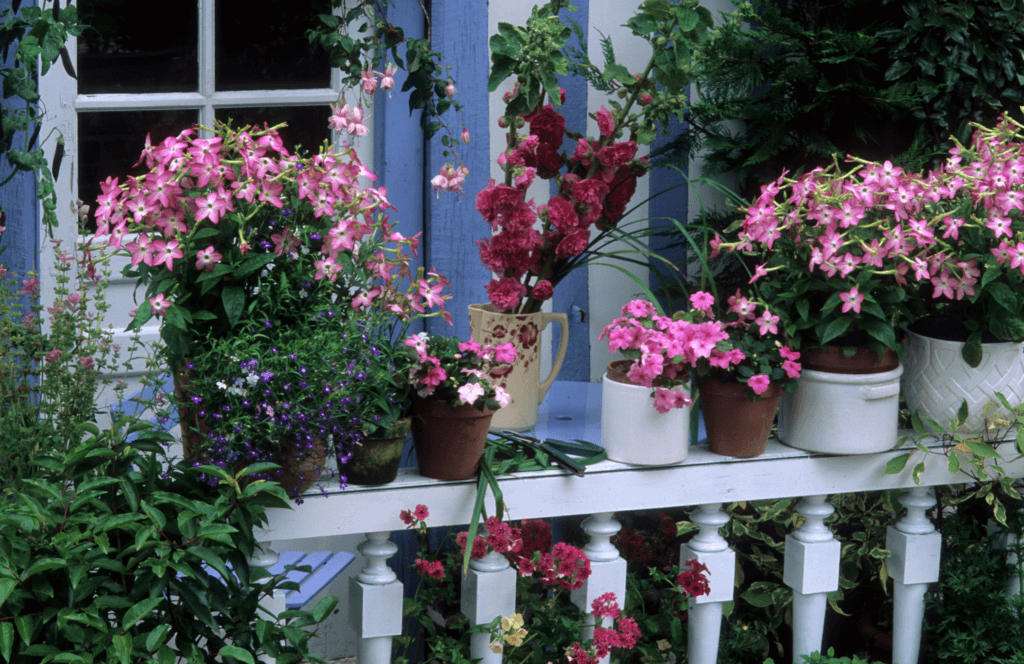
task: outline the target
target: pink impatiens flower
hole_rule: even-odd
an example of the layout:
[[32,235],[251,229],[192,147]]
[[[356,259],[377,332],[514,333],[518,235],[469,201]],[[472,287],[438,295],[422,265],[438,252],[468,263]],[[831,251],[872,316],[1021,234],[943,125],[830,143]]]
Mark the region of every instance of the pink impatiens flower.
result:
[[469,383],[458,388],[459,399],[462,403],[470,405],[475,404],[477,399],[484,394],[485,388],[478,383]]
[[759,374],[749,378],[747,382],[748,386],[758,395],[762,394],[767,390],[770,385],[770,380],[768,376],[763,374]]
[[698,291],[690,296],[690,300],[693,307],[705,311],[710,311],[714,303],[714,297],[710,294],[702,291]]

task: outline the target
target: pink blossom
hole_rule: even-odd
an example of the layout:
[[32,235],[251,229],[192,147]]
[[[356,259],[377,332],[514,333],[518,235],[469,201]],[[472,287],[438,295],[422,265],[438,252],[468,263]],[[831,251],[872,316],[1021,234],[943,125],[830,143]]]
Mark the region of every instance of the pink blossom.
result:
[[802,368],[801,364],[788,359],[783,362],[782,367],[789,378],[797,378],[800,376]]
[[851,310],[858,315],[861,311],[861,305],[864,300],[864,295],[860,293],[856,287],[852,287],[848,292],[839,294],[840,299],[843,301],[842,312],[843,313],[849,312]]
[[506,390],[499,385],[494,385],[495,399],[501,408],[507,407],[511,401],[511,396]]
[[709,312],[714,303],[714,297],[710,294],[702,291],[698,291],[690,296],[691,303],[694,308]]
[[476,403],[474,402],[485,393],[485,388],[481,385],[477,383],[468,383],[458,388],[459,399],[462,403],[471,405]]
[[63,353],[63,351],[59,349],[52,349],[45,357],[46,362],[56,362],[60,360]]
[[615,130],[615,122],[611,113],[610,113],[603,104],[596,114],[597,121],[600,132],[603,137],[611,137]]
[[429,516],[429,511],[426,505],[418,504],[413,512],[413,516],[417,519],[421,521],[425,521]]
[[681,391],[667,389],[660,387],[655,388],[654,405],[655,410],[662,414],[670,412],[674,408],[692,407],[692,401],[688,395]]
[[934,287],[933,298],[944,296],[950,299],[954,299],[954,290],[959,282],[945,267],[938,276],[931,279],[931,282]]
[[223,258],[222,254],[218,253],[212,245],[206,248],[197,252],[196,268],[198,271],[213,270],[216,264],[220,262]]
[[762,394],[767,390],[770,385],[770,380],[768,376],[763,374],[759,374],[750,377],[747,382],[748,386],[758,395]]
[[450,78],[445,88],[445,94],[449,99],[453,98],[458,91]]
[[386,66],[384,74],[380,82],[380,88],[385,91],[391,90],[395,86],[394,76],[397,71],[397,67],[394,63],[390,63]]
[[489,301],[500,311],[512,311],[518,307],[522,299],[526,294],[526,286],[517,280],[512,278],[505,277],[500,279],[493,279],[486,285]]
[[753,283],[762,277],[767,276],[766,263],[755,267],[755,273],[751,278],[748,283],[752,284]]
[[163,293],[159,293],[155,296],[149,298],[151,311],[154,316],[161,317],[165,316],[170,306],[170,301],[165,299]]
[[460,136],[461,139],[464,144],[470,144],[470,133],[466,127],[464,126]]
[[369,95],[373,95],[376,91],[378,83],[375,73],[371,70],[364,70],[361,74],[361,86],[365,94]]
[[439,561],[428,561],[416,558],[414,562],[418,573],[422,576],[431,578],[437,580],[441,580],[445,578],[445,574],[443,564]]
[[655,315],[656,311],[652,303],[645,300],[632,300],[621,308],[620,313],[621,316],[631,315],[638,318],[642,318]]
[[539,301],[545,301],[549,299],[553,296],[553,287],[550,281],[542,280],[535,284],[530,296]]

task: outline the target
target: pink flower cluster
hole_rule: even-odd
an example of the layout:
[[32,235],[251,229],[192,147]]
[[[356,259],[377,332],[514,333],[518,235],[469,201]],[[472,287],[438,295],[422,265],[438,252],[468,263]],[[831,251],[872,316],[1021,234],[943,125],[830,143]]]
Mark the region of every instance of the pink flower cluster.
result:
[[[978,127],[968,148],[955,146],[942,166],[926,173],[909,173],[887,161],[880,164],[853,159],[858,165],[848,173],[838,173],[836,167],[819,168],[792,181],[784,175],[763,188],[760,196],[749,206],[735,243],[714,242],[715,247],[758,253],[769,259],[757,267],[752,282],[780,269],[781,280],[789,279],[784,273],[794,269],[836,283],[843,313],[863,314],[865,306],[876,304],[880,292],[912,287],[915,282],[935,300],[977,303],[987,289],[997,294],[991,300],[997,311],[1004,289],[1017,290],[1024,273],[1024,143],[1020,142],[1020,127],[1005,119],[993,129]],[[989,320],[977,319],[987,328]]]
[[615,627],[610,629],[600,626],[595,627],[592,641],[588,647],[576,642],[566,650],[567,660],[576,664],[596,664],[600,660],[608,656],[613,648],[632,649],[642,634],[634,619],[621,617],[621,613],[614,593],[608,592],[592,601],[591,610],[593,615],[598,618],[608,617],[616,620]]
[[411,336],[402,342],[416,353],[418,364],[410,369],[409,378],[421,398],[435,396],[450,397],[462,404],[477,405],[480,398],[485,402],[493,398],[501,408],[507,406],[512,398],[501,385],[490,385],[484,368],[491,364],[511,364],[515,360],[517,352],[513,344],[508,342],[497,346],[482,347],[476,341],[458,342],[458,352],[442,358],[432,353],[431,342],[435,352],[449,350],[451,342],[441,337],[430,338],[426,333]]
[[654,407],[663,414],[675,408],[692,406],[692,399],[684,392],[671,389],[684,383],[689,369],[696,367],[699,359],[710,358],[720,343],[729,339],[723,324],[713,320],[694,322],[687,317],[671,318],[658,314],[653,304],[644,300],[634,300],[621,307],[620,316],[603,329],[598,340],[607,338],[610,352],[621,351],[634,361],[627,374],[628,379],[638,385],[654,389]]
[[709,571],[706,565],[700,562],[695,558],[691,558],[686,561],[686,568],[678,575],[677,582],[681,588],[683,594],[689,597],[697,597],[710,594],[710,589],[709,582],[706,575]]
[[[488,298],[500,311],[517,311],[528,297],[532,311],[553,294],[553,286],[561,277],[559,268],[586,251],[590,241],[590,227],[611,228],[622,218],[626,205],[635,191],[637,178],[647,171],[646,161],[636,159],[637,145],[632,141],[614,143],[610,133],[595,141],[580,137],[572,155],[560,151],[566,132],[565,119],[549,103],[522,117],[530,126],[530,134],[524,137],[511,128],[509,136],[509,149],[497,159],[506,174],[506,183],[491,182],[477,195],[476,208],[494,232],[492,238],[477,241],[480,258],[485,267],[499,276],[487,284]],[[537,177],[544,179],[558,178],[558,193],[542,206],[526,200],[526,191]],[[599,122],[612,122],[610,113],[603,107],[598,114]],[[533,228],[538,218],[542,221],[541,231]]]

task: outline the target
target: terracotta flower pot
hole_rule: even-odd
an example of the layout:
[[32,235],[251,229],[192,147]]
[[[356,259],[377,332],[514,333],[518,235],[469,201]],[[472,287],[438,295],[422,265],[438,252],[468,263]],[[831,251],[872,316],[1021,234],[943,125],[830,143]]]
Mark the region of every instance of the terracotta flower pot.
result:
[[348,484],[360,486],[376,486],[390,483],[396,479],[402,453],[406,439],[411,429],[411,418],[407,417],[395,423],[386,437],[365,438],[360,445],[354,447],[350,458],[342,468],[342,472],[346,477]]
[[288,446],[280,452],[276,461],[282,468],[280,476],[276,480],[284,489],[289,496],[298,496],[310,489],[320,477],[324,469],[326,461],[326,447],[322,441],[316,440],[312,449],[299,451],[292,446]]
[[701,405],[707,433],[710,451],[720,455],[743,458],[756,457],[764,452],[783,390],[780,384],[773,382],[759,400],[752,402],[747,398],[749,388],[746,384],[733,380],[722,380],[716,377],[711,377],[700,385],[702,398]]
[[200,453],[204,446],[209,428],[206,422],[199,415],[199,407],[188,402],[193,393],[190,388],[191,376],[191,371],[183,364],[173,375],[174,392],[176,397],[181,405],[178,410],[178,414],[183,450],[183,457],[187,460],[203,460]]
[[879,361],[877,354],[867,348],[858,348],[853,356],[848,358],[843,353],[842,346],[829,346],[824,348],[813,348],[802,351],[800,360],[803,368],[823,372],[846,374],[871,374],[891,371],[899,365],[899,358],[896,352],[890,349],[885,350],[882,360]]
[[448,402],[433,402],[414,396],[412,411],[412,434],[418,460],[420,474],[429,478],[444,480],[459,480],[471,478],[476,474],[483,451],[494,411],[487,409],[481,411],[470,405],[449,406]]

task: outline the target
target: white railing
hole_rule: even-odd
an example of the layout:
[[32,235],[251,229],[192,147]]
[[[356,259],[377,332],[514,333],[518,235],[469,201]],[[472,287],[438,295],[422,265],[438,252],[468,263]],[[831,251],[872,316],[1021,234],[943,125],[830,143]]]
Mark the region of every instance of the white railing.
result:
[[[721,504],[736,501],[799,497],[797,511],[806,518],[802,526],[786,538],[784,582],[794,590],[794,658],[821,649],[827,593],[837,589],[841,546],[823,522],[834,510],[826,499],[831,494],[905,488],[901,501],[907,512],[888,532],[889,570],[895,581],[893,662],[917,662],[923,618],[923,603],[928,584],[938,580],[941,537],[925,513],[936,504],[929,487],[971,481],[966,475],[950,475],[944,463],[929,463],[916,485],[909,468],[897,475],[885,475],[886,463],[906,450],[859,456],[830,456],[800,452],[772,440],[762,456],[752,459],[732,459],[713,454],[703,445],[694,445],[685,463],[667,467],[633,467],[608,460],[589,466],[583,478],[555,470],[500,476],[499,481],[510,516],[514,520],[590,515],[583,525],[591,540],[584,549],[592,563],[593,575],[572,599],[585,612],[592,599],[610,590],[623,598],[627,567],[608,540],[621,528],[613,513],[699,505],[690,517],[700,530],[681,548],[680,561],[696,556],[711,571],[711,594],[691,600],[689,627],[689,661],[693,664],[712,664],[716,661],[723,604],[733,599],[736,554],[718,531],[729,519]],[[367,539],[359,548],[367,561],[361,574],[350,582],[350,614],[360,639],[358,664],[388,664],[392,637],[401,633],[402,586],[385,562],[398,548],[387,540],[390,532],[406,530],[398,512],[422,503],[429,506],[431,527],[464,525],[469,522],[476,493],[476,480],[445,482],[422,478],[412,469],[403,469],[395,482],[387,486],[328,491],[328,495],[309,494],[295,510],[272,510],[265,540],[282,540],[365,533]],[[474,624],[509,614],[508,597],[514,598],[515,575],[500,555],[474,563],[462,607]],[[552,392],[544,412],[553,428],[564,427],[558,438],[569,438],[567,426],[592,434],[586,438],[596,442],[593,408],[582,407],[600,386],[580,383],[579,391]],[[473,642],[471,657],[482,657],[485,664],[500,664],[501,656],[491,652],[483,639]],[[1010,476],[1024,477],[1024,461],[1002,465]],[[1011,442],[997,445],[1008,459],[1014,456]]]

